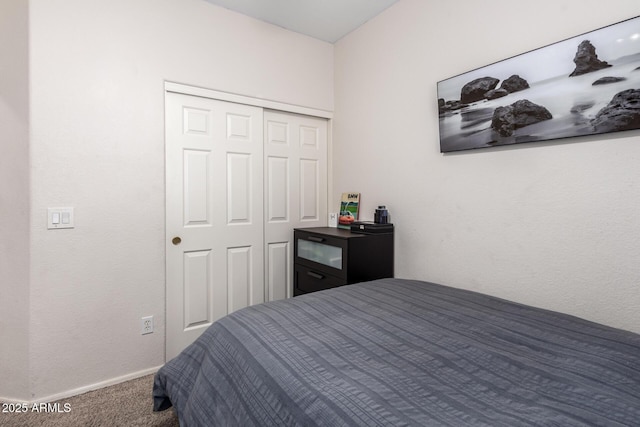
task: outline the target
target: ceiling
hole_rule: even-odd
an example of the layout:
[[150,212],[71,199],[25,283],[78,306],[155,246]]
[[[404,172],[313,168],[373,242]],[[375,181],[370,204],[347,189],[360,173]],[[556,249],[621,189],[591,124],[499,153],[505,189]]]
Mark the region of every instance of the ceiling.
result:
[[205,0],[211,3],[284,28],[289,30],[307,35],[330,43],[334,43],[347,34],[354,30],[398,1],[399,0]]

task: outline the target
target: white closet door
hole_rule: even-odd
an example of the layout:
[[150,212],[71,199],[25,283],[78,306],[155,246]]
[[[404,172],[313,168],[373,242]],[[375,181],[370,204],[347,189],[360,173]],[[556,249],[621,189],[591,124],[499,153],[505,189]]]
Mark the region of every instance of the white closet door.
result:
[[268,301],[292,297],[293,257],[293,228],[327,226],[327,153],[328,123],[326,119],[275,111],[265,110],[264,115],[265,156],[264,162],[265,176],[264,190],[265,198],[265,265],[266,297]]
[[167,276],[166,323],[166,359],[171,359],[196,338],[214,321],[235,310],[265,301],[263,235],[264,222],[263,203],[263,112],[261,108],[175,93],[166,93],[166,272]]

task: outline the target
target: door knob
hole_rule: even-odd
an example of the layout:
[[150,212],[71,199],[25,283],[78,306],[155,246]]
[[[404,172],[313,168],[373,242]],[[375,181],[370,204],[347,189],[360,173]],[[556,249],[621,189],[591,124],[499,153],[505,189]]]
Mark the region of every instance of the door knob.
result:
[[175,237],[172,239],[172,243],[175,245],[179,245],[181,242],[181,238],[179,237]]

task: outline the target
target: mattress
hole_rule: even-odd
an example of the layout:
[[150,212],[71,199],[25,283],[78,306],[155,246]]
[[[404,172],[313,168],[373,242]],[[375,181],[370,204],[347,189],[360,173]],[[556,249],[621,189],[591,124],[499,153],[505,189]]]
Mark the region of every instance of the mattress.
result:
[[394,279],[380,279],[253,306],[235,312],[214,323],[192,344],[157,372],[153,389],[155,411],[174,407],[182,426],[593,426],[640,426],[640,335],[557,313],[477,293],[421,281]]

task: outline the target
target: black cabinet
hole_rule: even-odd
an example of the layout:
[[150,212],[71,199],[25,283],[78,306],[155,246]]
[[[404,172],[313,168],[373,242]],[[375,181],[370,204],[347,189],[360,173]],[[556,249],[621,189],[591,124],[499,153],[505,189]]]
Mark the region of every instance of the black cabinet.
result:
[[317,227],[315,228],[303,228],[294,230],[294,296],[344,285],[382,278],[393,277],[393,232],[368,234],[360,233],[354,233],[348,230],[328,227]]

